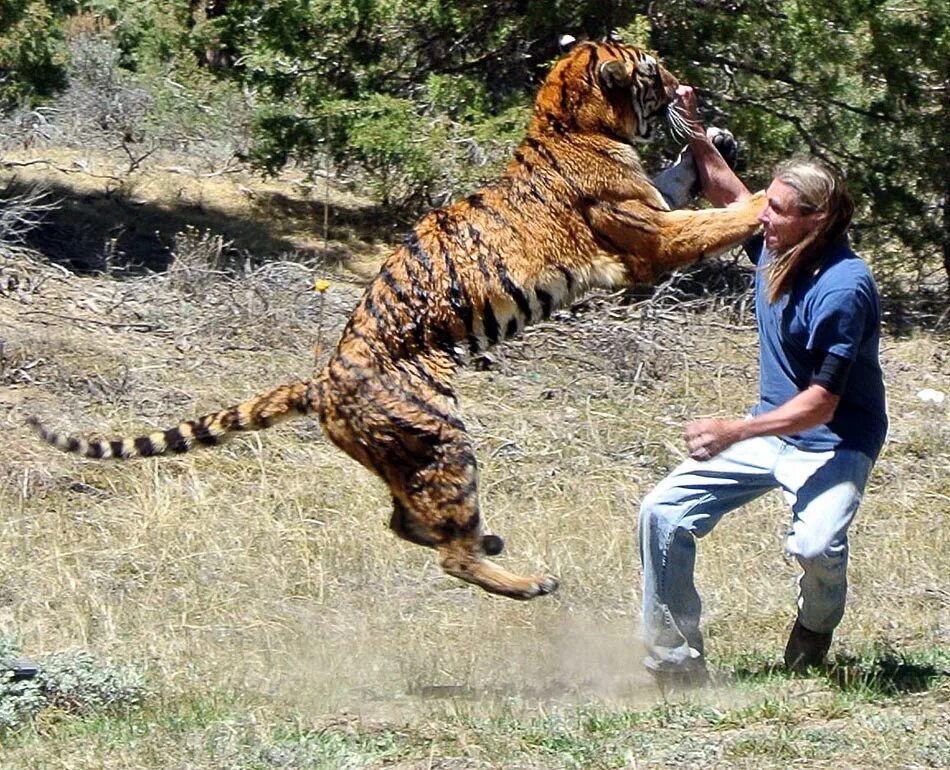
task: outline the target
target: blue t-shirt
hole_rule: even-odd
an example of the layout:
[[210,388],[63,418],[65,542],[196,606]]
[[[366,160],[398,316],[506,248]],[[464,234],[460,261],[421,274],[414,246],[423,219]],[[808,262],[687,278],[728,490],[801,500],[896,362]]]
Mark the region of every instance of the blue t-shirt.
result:
[[816,274],[798,275],[792,290],[770,305],[767,297],[768,265],[772,257],[760,238],[748,243],[747,249],[758,268],[755,280],[756,312],[760,346],[760,376],[759,401],[752,414],[767,412],[785,403],[809,386],[819,353],[830,353],[852,361],[852,366],[833,417],[829,423],[781,438],[807,452],[843,448],[857,449],[875,460],[883,444],[888,426],[883,378],[879,360],[881,314],[879,293],[867,265],[851,249],[846,237],[829,247],[829,253]]

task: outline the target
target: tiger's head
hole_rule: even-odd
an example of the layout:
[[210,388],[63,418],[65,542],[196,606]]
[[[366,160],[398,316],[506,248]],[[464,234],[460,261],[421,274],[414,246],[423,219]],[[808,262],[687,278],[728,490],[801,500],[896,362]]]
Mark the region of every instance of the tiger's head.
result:
[[670,119],[676,124],[675,110],[670,109],[676,102],[677,79],[659,63],[655,57],[642,49],[610,42],[586,42],[578,45],[555,64],[539,90],[535,105],[532,127],[537,130],[552,130],[557,133],[600,133],[630,144],[650,142],[659,127]]

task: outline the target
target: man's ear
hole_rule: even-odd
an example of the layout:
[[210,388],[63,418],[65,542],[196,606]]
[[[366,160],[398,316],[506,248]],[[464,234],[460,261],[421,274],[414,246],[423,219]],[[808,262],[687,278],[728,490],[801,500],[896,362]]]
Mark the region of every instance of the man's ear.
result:
[[602,64],[599,69],[599,76],[602,87],[607,90],[618,89],[625,89],[629,88],[633,80],[633,66],[629,63],[618,60],[611,60]]

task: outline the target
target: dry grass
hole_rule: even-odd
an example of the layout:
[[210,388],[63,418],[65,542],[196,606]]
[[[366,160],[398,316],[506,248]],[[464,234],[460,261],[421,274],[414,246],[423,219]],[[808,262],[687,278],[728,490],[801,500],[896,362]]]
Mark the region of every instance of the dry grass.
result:
[[[72,276],[40,262],[20,261],[29,295],[0,294],[0,470],[0,625],[31,656],[81,645],[117,662],[143,666],[157,694],[145,714],[95,722],[49,724],[7,751],[12,767],[699,767],[917,767],[947,757],[947,679],[896,701],[855,700],[823,679],[791,680],[770,674],[793,616],[796,571],[780,551],[787,514],[779,494],[766,498],[726,519],[701,545],[699,574],[712,662],[751,679],[690,696],[685,705],[669,706],[640,671],[637,632],[639,568],[635,548],[635,512],[644,493],[684,455],[680,434],[685,419],[702,414],[737,414],[749,406],[755,388],[755,338],[740,307],[729,305],[698,313],[659,303],[622,306],[601,300],[494,353],[486,371],[465,370],[460,377],[464,414],[479,450],[483,506],[491,528],[506,537],[504,564],[523,571],[551,570],[564,581],[556,596],[525,604],[490,597],[441,574],[430,552],[397,540],[387,531],[388,497],[381,484],[330,445],[308,420],[181,457],[112,464],[77,460],[40,445],[23,425],[34,412],[58,427],[128,432],[202,413],[311,370],[316,336],[331,344],[360,290],[359,281],[336,274],[324,301],[309,290],[314,272],[290,263],[221,276],[183,258],[176,272],[132,279]],[[852,599],[834,651],[873,669],[890,652],[947,665],[950,636],[948,517],[950,513],[950,431],[946,409],[916,399],[920,387],[947,388],[950,366],[945,339],[921,334],[886,340],[884,358],[894,427],[853,531]],[[214,250],[215,243],[196,237],[189,248]]]

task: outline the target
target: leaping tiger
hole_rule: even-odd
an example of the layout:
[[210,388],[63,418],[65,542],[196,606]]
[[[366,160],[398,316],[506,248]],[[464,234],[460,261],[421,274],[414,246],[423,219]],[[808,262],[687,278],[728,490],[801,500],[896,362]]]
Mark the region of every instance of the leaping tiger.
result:
[[515,335],[592,287],[612,288],[654,280],[659,274],[730,247],[754,234],[764,199],[761,193],[727,209],[671,210],[643,170],[636,146],[651,139],[674,109],[677,81],[650,53],[612,42],[583,42],[556,63],[539,90],[528,132],[499,178],[469,197],[423,216],[384,263],[355,308],[328,363],[314,379],[282,385],[232,407],[141,437],[106,440],[62,435],[31,419],[40,436],[56,447],[91,458],[123,458],[185,452],[197,445],[216,444],[233,432],[261,429],[296,415],[316,414],[331,441],[388,483],[394,504],[389,526],[399,537],[434,549],[444,571],[495,594],[523,600],[550,593],[559,585],[554,576],[519,576],[484,558],[502,552],[503,539],[487,532],[479,506],[476,455],[461,415],[452,379],[466,352],[478,352]]

